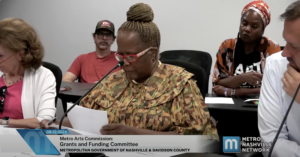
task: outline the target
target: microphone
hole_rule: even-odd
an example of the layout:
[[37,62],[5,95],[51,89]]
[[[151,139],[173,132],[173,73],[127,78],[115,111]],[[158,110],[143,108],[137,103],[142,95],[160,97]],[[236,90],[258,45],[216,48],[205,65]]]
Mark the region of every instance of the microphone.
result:
[[280,132],[281,132],[283,125],[284,124],[286,120],[290,110],[293,104],[298,93],[300,86],[300,82],[295,93],[292,100],[286,113],[282,122],[276,135],[273,141],[270,151],[268,155],[268,157],[271,157],[272,152],[276,142],[278,138]]
[[76,106],[84,97],[88,94],[99,84],[100,84],[101,81],[108,76],[111,72],[119,67],[123,66],[124,62],[125,61],[121,61],[112,69],[104,76],[95,84],[92,88],[79,99],[66,111],[61,119],[59,126],[59,129],[61,129],[62,123],[64,119],[64,118],[70,110]]

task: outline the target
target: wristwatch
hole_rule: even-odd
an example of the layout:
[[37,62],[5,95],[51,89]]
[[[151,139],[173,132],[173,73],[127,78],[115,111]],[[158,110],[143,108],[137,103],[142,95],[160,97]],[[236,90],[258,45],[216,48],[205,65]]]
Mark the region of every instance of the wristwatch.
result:
[[231,91],[231,96],[234,97],[235,95],[235,91],[234,87]]
[[8,117],[4,117],[2,120],[2,125],[7,125],[9,121],[10,118]]

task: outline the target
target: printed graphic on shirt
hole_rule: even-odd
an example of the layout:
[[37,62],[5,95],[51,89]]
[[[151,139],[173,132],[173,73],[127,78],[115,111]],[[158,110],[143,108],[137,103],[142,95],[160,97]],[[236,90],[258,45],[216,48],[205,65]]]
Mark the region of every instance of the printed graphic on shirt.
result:
[[[262,74],[261,67],[262,69],[261,65],[261,61],[254,63],[251,65],[246,65],[246,68],[244,68],[242,63],[239,64],[235,70],[234,76],[235,76],[245,73],[252,72],[254,71]],[[258,86],[253,86],[251,85],[246,82],[239,87],[244,88],[256,88],[260,86],[261,84],[256,85]]]
[[243,64],[239,64],[236,69],[235,72],[234,76],[241,75],[239,74],[246,73],[254,71],[261,73],[262,73],[261,70],[261,62],[256,62],[258,63],[252,63],[254,64],[246,67],[246,71],[242,70],[245,68],[243,68]]

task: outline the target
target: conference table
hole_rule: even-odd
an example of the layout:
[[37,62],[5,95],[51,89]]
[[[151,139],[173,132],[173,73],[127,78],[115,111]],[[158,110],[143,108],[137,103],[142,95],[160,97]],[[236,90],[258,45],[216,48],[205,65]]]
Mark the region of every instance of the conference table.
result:
[[[58,95],[59,98],[65,101],[69,102],[69,101],[74,103],[75,102],[92,88],[95,84],[94,83],[90,83],[70,82],[62,82],[61,84],[61,88],[70,87],[71,89],[67,91],[60,91],[60,93]],[[250,107],[246,107],[244,106],[249,106],[249,104],[244,102],[245,99],[241,98],[232,98],[234,102],[234,104],[232,105],[220,103],[207,104],[208,108],[213,111],[215,111],[220,110],[225,111],[244,112],[257,113],[257,107],[254,106]],[[214,94],[206,94],[205,97],[219,97]]]
[[[252,97],[244,97],[238,98],[236,97],[232,98],[234,104],[227,104],[220,102],[222,103],[206,103],[206,104],[210,110],[216,110],[229,111],[240,112],[244,112],[257,113],[257,106],[253,104],[244,102],[246,99],[255,97],[256,99],[257,97],[257,95],[256,95]],[[206,94],[205,97],[210,97],[210,98],[214,97],[219,98],[219,96],[209,93],[211,94]]]
[[[257,112],[257,105],[256,105],[251,104],[243,102],[250,97],[246,98],[232,98],[234,104],[212,103],[214,104],[206,103],[208,107],[211,116],[218,122],[217,125],[218,134],[219,134],[221,144],[223,141],[223,136],[237,136],[246,137],[244,136],[253,137],[259,137],[258,123]],[[206,94],[205,98],[210,97],[219,97],[213,94]],[[254,97],[257,98],[257,96]]]
[[67,91],[63,91],[58,94],[69,95],[82,96],[84,94],[96,84],[92,83],[88,83],[74,82],[64,82],[64,80],[61,84],[61,88],[70,87],[71,89]]
[[66,112],[67,106],[67,102],[71,102],[74,103],[79,99],[92,88],[95,84],[94,83],[90,83],[72,82],[64,82],[64,80],[61,84],[61,89],[67,87],[71,89],[67,91],[60,91],[60,94],[59,92],[58,97],[62,100],[62,104],[64,111],[65,112]]

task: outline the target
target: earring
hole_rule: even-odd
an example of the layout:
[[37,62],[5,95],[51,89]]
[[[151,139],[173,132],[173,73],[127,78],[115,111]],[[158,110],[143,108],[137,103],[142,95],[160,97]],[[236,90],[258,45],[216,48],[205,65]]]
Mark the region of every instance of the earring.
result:
[[152,62],[154,63],[155,62],[155,58],[152,58]]

